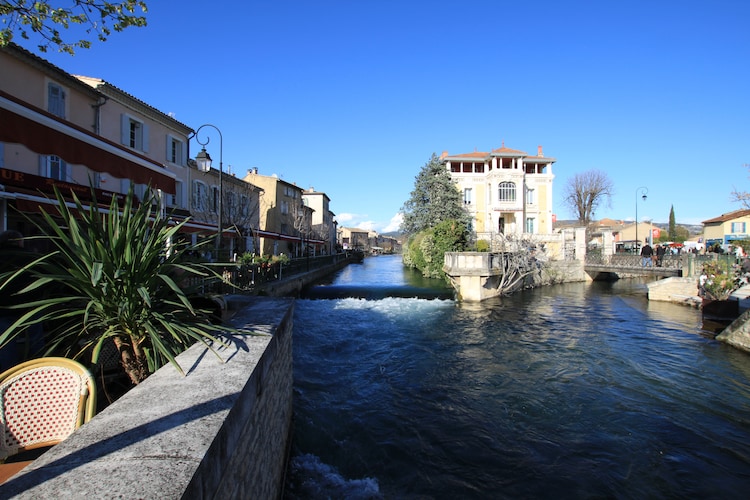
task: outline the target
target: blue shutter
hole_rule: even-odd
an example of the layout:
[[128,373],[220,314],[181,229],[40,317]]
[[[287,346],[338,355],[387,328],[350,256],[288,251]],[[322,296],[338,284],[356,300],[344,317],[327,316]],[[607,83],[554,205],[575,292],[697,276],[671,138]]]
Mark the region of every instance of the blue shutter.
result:
[[41,155],[39,155],[39,176],[43,177],[47,177],[47,170],[48,160],[47,156]]
[[188,155],[187,147],[187,143],[182,141],[180,143],[181,151],[181,155],[179,164],[182,166],[186,166],[187,164],[187,153]]
[[171,162],[172,161],[171,154],[171,149],[173,138],[170,134],[167,134],[166,139],[166,152],[165,157],[167,162]]

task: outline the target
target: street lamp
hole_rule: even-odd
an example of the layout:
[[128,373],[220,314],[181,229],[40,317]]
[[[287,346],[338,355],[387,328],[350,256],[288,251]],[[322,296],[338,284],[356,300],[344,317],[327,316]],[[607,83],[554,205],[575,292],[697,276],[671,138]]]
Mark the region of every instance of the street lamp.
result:
[[636,256],[638,253],[639,242],[638,235],[638,199],[639,195],[641,196],[644,202],[645,202],[647,198],[648,188],[642,186],[636,189],[635,215],[635,229],[636,251]]
[[219,259],[223,226],[223,138],[220,130],[215,126],[211,124],[204,124],[199,127],[195,134],[196,141],[203,147],[196,157],[197,168],[203,173],[211,171],[212,161],[210,156],[204,147],[210,142],[210,137],[206,136],[205,142],[201,142],[198,135],[202,128],[207,127],[211,127],[219,134],[220,142],[219,186],[218,215],[218,229],[215,246],[216,246],[217,259]]

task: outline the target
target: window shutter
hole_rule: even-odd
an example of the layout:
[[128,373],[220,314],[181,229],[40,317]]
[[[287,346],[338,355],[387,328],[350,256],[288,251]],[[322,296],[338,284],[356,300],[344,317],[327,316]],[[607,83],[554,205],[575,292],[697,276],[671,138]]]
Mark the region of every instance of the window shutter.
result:
[[172,135],[168,134],[167,133],[166,140],[166,161],[168,162],[172,162],[172,144],[174,139]]
[[149,152],[149,126],[143,122],[142,127],[142,131],[143,135],[142,140],[143,148],[143,152]]
[[123,113],[121,116],[121,144],[129,146],[129,123],[130,121],[129,116]]
[[187,144],[184,142],[180,142],[181,152],[180,160],[179,164],[182,166],[186,166],[187,164]]
[[39,168],[38,170],[39,176],[43,177],[47,177],[47,173],[48,157],[43,155],[39,155]]

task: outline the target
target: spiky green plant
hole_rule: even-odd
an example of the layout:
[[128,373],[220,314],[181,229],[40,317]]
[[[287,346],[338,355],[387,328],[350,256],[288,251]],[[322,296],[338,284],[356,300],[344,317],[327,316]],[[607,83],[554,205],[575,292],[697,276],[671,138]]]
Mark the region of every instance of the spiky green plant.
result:
[[33,280],[21,293],[31,298],[20,306],[25,313],[0,336],[0,346],[5,345],[31,325],[43,323],[46,331],[46,354],[62,354],[76,359],[90,354],[92,363],[96,363],[106,342],[113,341],[119,352],[123,368],[133,383],[137,384],[168,361],[182,372],[175,356],[197,341],[209,346],[218,341],[215,336],[228,328],[212,323],[210,313],[192,307],[186,283],[192,278],[222,278],[209,267],[182,257],[195,247],[173,243],[184,223],[174,225],[156,209],[155,198],[150,194],[138,205],[131,187],[121,207],[113,196],[108,210],[100,210],[95,198],[86,208],[73,193],[73,208],[69,207],[60,191],[55,189],[57,215],[42,210],[42,222],[33,222],[51,243],[53,250],[16,273],[9,273],[0,280],[0,295],[6,283],[18,278],[24,272],[31,273]]

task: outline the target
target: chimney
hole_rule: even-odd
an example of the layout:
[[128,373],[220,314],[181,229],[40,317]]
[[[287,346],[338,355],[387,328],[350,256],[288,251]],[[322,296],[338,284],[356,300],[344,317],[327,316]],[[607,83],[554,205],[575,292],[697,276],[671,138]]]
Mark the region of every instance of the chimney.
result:
[[539,157],[543,157],[543,150],[541,145],[538,146],[538,151],[537,156]]
[[448,151],[443,151],[440,156],[440,160],[441,160],[448,156]]

